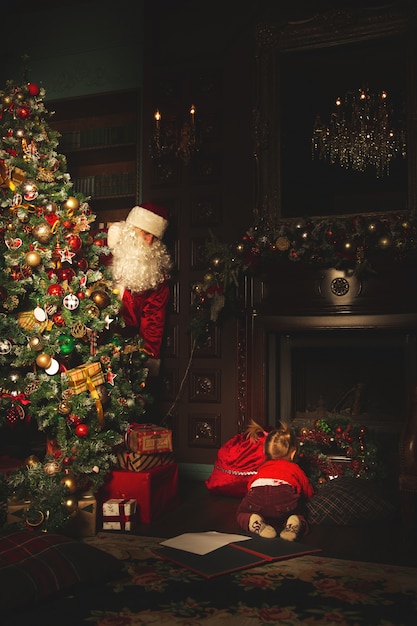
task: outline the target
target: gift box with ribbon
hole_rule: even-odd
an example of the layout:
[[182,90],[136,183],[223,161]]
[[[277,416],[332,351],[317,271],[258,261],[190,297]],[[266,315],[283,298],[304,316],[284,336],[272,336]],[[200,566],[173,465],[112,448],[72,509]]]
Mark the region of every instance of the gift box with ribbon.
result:
[[104,414],[102,405],[99,394],[96,387],[105,383],[104,374],[100,362],[94,362],[92,363],[83,365],[66,371],[65,374],[68,380],[68,387],[77,395],[85,391],[89,391],[92,397],[94,398],[97,411],[98,419],[101,429],[104,425]]
[[68,380],[68,387],[77,395],[85,391],[92,391],[98,386],[104,384],[105,380],[103,371],[100,362],[95,362],[87,364],[66,371],[65,374]]
[[28,500],[22,500],[10,498],[7,503],[7,517],[6,524],[18,524],[20,525],[25,523],[27,518],[29,508],[32,503]]
[[132,530],[132,526],[136,509],[136,499],[122,499],[115,498],[107,500],[103,504],[103,530],[117,530],[128,531]]
[[148,471],[153,468],[175,462],[175,454],[172,452],[152,454],[131,453],[126,451],[121,451],[117,453],[117,458],[119,467],[128,470],[138,472]]
[[178,463],[170,463],[144,471],[132,471],[124,469],[114,469],[110,471],[103,486],[100,488],[98,498],[103,504],[111,499],[134,499],[136,503],[135,521],[145,524],[149,524],[164,512],[176,506],[178,501]]
[[125,435],[125,444],[127,451],[144,454],[166,453],[173,451],[172,436],[172,431],[157,425],[151,424],[130,423]]
[[65,528],[66,534],[78,538],[95,536],[96,532],[97,516],[97,501],[93,493],[87,492],[78,499],[78,507],[76,513],[70,519]]

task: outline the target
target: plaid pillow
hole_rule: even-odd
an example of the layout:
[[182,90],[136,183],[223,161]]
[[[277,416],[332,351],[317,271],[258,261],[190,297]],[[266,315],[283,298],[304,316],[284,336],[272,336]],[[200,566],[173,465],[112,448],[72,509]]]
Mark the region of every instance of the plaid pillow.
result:
[[312,524],[335,525],[360,525],[389,519],[396,511],[395,502],[381,495],[374,482],[358,478],[340,477],[328,482],[318,489],[317,493],[306,502],[306,518]]
[[96,581],[119,571],[122,563],[109,554],[77,540],[54,533],[41,533],[25,530],[13,530],[0,533],[0,606],[4,609],[10,609],[26,604],[37,602],[57,592],[85,582]]

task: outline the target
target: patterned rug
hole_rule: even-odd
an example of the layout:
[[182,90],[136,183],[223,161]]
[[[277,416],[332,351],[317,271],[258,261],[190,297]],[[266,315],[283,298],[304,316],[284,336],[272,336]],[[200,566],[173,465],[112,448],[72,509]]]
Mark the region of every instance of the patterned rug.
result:
[[161,539],[124,534],[100,532],[96,537],[85,539],[86,543],[110,553],[123,561],[124,571],[115,579],[64,594],[27,613],[27,623],[67,626],[93,625],[100,626],[266,626],[278,624],[288,626],[415,626],[417,613],[417,568],[324,558],[319,555],[300,556],[209,579],[204,578],[154,554],[151,549],[158,546]]

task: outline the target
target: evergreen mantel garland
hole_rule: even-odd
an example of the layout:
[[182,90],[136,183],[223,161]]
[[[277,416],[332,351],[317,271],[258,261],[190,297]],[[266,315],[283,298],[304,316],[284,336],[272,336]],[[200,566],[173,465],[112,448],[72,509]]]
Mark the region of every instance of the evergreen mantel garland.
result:
[[367,479],[381,478],[386,472],[383,461],[379,458],[379,454],[376,437],[366,425],[353,423],[348,417],[337,414],[332,414],[324,419],[317,419],[314,423],[313,427],[303,426],[298,429],[299,453],[299,462],[313,483],[318,484],[342,476]]

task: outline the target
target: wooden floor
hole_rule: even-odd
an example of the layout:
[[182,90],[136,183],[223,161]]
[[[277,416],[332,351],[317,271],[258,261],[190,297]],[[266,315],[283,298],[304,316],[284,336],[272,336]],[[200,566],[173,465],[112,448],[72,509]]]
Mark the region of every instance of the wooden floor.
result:
[[[400,515],[391,522],[363,527],[315,526],[310,529],[310,533],[299,540],[309,546],[320,548],[323,556],[346,559],[412,566],[417,567],[417,525],[407,527],[403,524]],[[213,531],[232,533],[241,533],[236,521],[235,513],[239,500],[235,498],[214,495],[208,491],[203,481],[180,480],[178,501],[175,506],[166,511],[150,524],[137,526],[135,533],[140,535],[167,538],[187,532]]]

